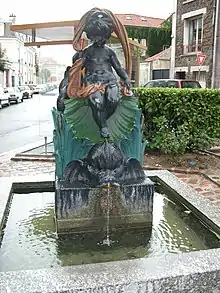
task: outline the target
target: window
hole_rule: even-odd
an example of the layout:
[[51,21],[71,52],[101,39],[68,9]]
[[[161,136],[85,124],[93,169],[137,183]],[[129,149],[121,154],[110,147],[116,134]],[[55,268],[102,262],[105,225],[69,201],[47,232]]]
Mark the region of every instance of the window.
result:
[[180,72],[176,72],[175,77],[177,79],[186,79],[186,72],[184,71],[178,71]]
[[167,87],[172,88],[178,88],[179,86],[178,85],[178,81],[168,81],[167,83]]
[[201,88],[201,86],[198,81],[181,81],[181,88]]
[[186,20],[188,25],[188,40],[187,53],[197,52],[201,51],[202,40],[203,26],[203,18],[201,14],[199,17]]
[[166,87],[166,81],[165,80],[161,80],[159,81],[155,81],[154,83],[154,87]]
[[154,82],[152,81],[150,82],[149,82],[143,87],[150,88],[154,87]]

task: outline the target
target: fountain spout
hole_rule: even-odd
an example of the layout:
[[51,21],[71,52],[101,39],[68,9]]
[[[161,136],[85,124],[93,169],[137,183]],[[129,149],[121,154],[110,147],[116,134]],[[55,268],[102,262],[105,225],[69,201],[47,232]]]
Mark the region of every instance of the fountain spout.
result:
[[[66,208],[70,214],[77,214],[83,210],[89,217],[89,222],[92,227],[88,225],[87,229],[98,230],[106,230],[106,239],[109,239],[110,231],[116,229],[126,229],[136,224],[133,220],[142,222],[151,220],[152,206],[152,201],[154,190],[154,185],[146,176],[139,162],[135,159],[126,159],[119,147],[114,142],[101,142],[95,144],[84,159],[73,161],[66,166],[64,173],[64,178],[60,181],[57,189],[59,198],[60,206],[63,209],[62,214],[67,213]],[[139,218],[136,214],[138,213],[142,215]],[[76,198],[78,203],[81,202],[77,207]],[[67,201],[68,197],[73,199]],[[151,207],[149,211],[147,207]]]

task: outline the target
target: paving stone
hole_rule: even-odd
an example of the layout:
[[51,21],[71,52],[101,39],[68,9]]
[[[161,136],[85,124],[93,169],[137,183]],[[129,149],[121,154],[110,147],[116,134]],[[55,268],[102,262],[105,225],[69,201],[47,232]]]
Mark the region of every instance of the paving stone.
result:
[[204,189],[198,188],[195,187],[194,189],[198,192],[202,192],[203,190]]
[[220,205],[220,187],[216,184],[201,174],[185,174],[185,176],[182,176],[182,174],[175,173],[176,176],[181,180],[196,190],[198,193],[212,201],[216,202],[216,204]]
[[17,176],[25,176],[30,174],[31,175],[43,173],[53,173],[55,169],[55,163],[53,162],[23,162],[5,161],[7,162],[0,163],[0,177],[4,177]]

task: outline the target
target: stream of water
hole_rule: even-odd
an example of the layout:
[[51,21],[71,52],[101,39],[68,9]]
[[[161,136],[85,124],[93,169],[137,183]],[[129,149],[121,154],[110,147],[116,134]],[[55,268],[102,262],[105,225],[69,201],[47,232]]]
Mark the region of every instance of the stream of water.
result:
[[112,241],[110,239],[110,191],[111,193],[110,189],[111,187],[109,182],[107,185],[107,207],[106,224],[106,238],[103,242],[103,245],[106,245],[110,247],[112,243]]

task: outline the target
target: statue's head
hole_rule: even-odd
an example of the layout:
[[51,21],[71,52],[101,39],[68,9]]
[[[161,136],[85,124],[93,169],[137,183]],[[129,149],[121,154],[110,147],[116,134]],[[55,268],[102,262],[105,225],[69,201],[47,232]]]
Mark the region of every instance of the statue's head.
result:
[[80,20],[73,39],[73,47],[75,51],[82,51],[82,44],[81,39],[84,32],[85,32],[87,36],[93,43],[95,46],[102,47],[110,37],[113,32],[115,33],[119,40],[122,46],[125,58],[125,65],[127,73],[130,75],[132,66],[131,59],[131,54],[128,37],[126,30],[123,25],[117,17],[110,11],[106,9],[93,8],[84,14]]
[[108,14],[103,11],[95,11],[89,18],[86,23],[84,31],[86,32],[88,39],[89,39],[98,47],[102,47],[110,37],[113,31],[113,24],[112,20],[109,16]]

